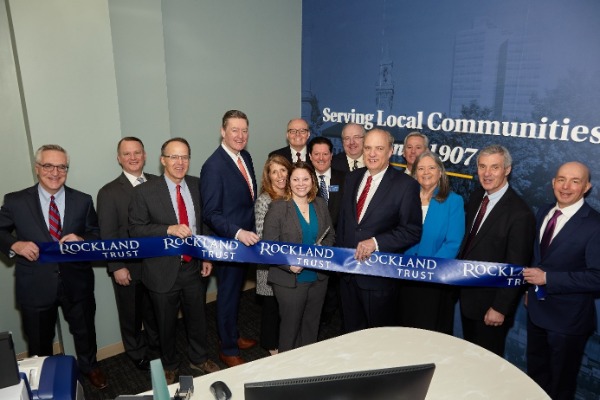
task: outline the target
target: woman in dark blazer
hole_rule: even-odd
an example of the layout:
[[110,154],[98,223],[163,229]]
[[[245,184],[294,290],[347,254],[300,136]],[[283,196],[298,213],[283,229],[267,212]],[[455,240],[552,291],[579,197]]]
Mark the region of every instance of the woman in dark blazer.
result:
[[[416,178],[421,187],[420,193],[423,216],[423,230],[420,242],[407,250],[405,254],[429,257],[450,258],[455,258],[458,253],[465,230],[465,224],[464,203],[462,197],[450,191],[448,179],[444,166],[437,154],[426,152],[420,155],[414,163],[411,175]],[[407,326],[453,334],[454,309],[457,297],[456,291],[453,287],[441,284],[403,281],[400,294],[403,326]]]
[[[335,237],[326,201],[317,196],[318,186],[317,179],[313,169],[308,163],[298,162],[292,168],[290,176],[290,191],[284,200],[273,201],[265,217],[263,232],[263,240],[308,244],[312,245],[322,238],[321,244],[328,246],[333,245]],[[285,265],[270,266],[268,277],[279,305],[280,319],[279,352],[289,350],[316,342],[317,338],[321,311],[327,288],[327,276],[315,270],[305,269],[301,266]]]

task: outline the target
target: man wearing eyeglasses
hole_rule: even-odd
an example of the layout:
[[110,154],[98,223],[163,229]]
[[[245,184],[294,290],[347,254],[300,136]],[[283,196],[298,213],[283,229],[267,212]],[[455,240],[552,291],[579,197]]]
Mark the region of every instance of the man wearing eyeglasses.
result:
[[[142,281],[142,264],[140,259],[107,262],[107,267],[112,279],[118,313],[121,336],[126,353],[136,367],[141,370],[149,370],[151,357],[147,354],[149,347],[159,347],[156,323],[153,310],[147,290]],[[134,187],[158,177],[143,171],[146,159],[143,142],[138,137],[123,137],[117,145],[117,160],[122,169],[122,173],[99,190],[97,198],[97,207],[101,238],[105,240],[110,239],[122,239],[130,237],[129,232],[128,210]]]
[[0,250],[16,261],[15,276],[15,286],[16,298],[21,315],[23,329],[28,345],[28,356],[53,356],[53,343],[59,306],[62,307],[64,317],[73,336],[79,369],[96,388],[102,389],[107,386],[106,376],[98,366],[96,355],[97,349],[95,323],[94,275],[91,264],[87,262],[49,263],[40,263],[37,242],[62,242],[89,240],[97,240],[99,236],[97,217],[91,196],[65,186],[70,161],[65,149],[57,145],[43,145],[35,153],[35,170],[39,183],[29,188],[6,195],[0,213]]
[[[208,278],[212,270],[212,264],[186,255],[149,258],[142,260],[143,270],[142,279],[149,292],[156,316],[161,352],[161,359],[167,383],[172,384],[177,378],[179,370],[179,360],[175,342],[178,312],[181,307],[188,341],[188,355],[190,368],[205,373],[215,372],[221,369],[208,357],[205,307]],[[174,236],[180,238],[184,238],[203,233],[202,211],[200,197],[200,183],[198,178],[187,175],[191,153],[189,143],[184,138],[173,138],[166,141],[161,148],[161,163],[164,168],[164,175],[135,187],[132,200],[129,206],[129,230],[132,237]]]
[[366,133],[365,128],[359,124],[352,123],[345,125],[342,131],[342,139],[344,151],[333,156],[331,165],[333,169],[345,172],[349,172],[364,167],[363,155],[364,137]]
[[311,162],[307,153],[307,143],[310,136],[310,130],[308,124],[305,120],[299,118],[290,120],[287,126],[287,138],[289,145],[280,149],[273,151],[269,154],[269,157],[273,155],[280,155],[289,160],[292,164],[300,161]]

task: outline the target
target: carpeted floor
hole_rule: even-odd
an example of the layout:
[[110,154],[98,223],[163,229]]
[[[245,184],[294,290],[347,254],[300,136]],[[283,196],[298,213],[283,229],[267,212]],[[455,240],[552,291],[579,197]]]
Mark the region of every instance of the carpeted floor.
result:
[[[134,367],[125,354],[120,354],[101,361],[100,366],[108,376],[109,386],[103,390],[97,390],[84,378],[83,383],[86,400],[96,400],[115,399],[118,395],[140,393],[151,389],[150,372],[140,371]],[[260,306],[257,302],[254,289],[249,289],[242,294],[238,325],[242,336],[257,339],[259,338],[260,320]],[[209,357],[222,368],[226,367],[218,358],[216,326],[216,302],[207,304],[207,312]],[[185,355],[186,343],[185,334],[182,322],[180,320],[176,342],[182,361],[180,369],[180,375],[200,376],[198,372],[190,369]],[[336,313],[329,324],[322,326],[319,336],[320,341],[340,334],[341,321],[338,313]],[[259,359],[270,355],[266,350],[257,346],[249,350],[242,351],[242,356],[248,361]]]

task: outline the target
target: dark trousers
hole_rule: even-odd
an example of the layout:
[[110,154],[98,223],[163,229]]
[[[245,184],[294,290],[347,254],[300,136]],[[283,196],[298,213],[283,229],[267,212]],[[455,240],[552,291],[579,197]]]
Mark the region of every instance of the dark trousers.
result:
[[159,338],[154,310],[147,290],[140,279],[133,279],[128,286],[119,285],[112,279],[119,319],[120,329],[123,344],[127,355],[134,360],[139,360],[144,358],[148,359],[147,351],[148,347],[159,349]]
[[506,318],[504,322],[501,326],[489,326],[484,323],[483,320],[474,320],[462,316],[463,335],[465,340],[478,345],[504,358],[506,338],[513,321],[512,319]]
[[297,283],[297,286],[293,288],[273,284],[273,289],[279,305],[281,322],[280,326],[279,349],[280,352],[289,350],[311,344],[317,342],[321,312],[327,288],[327,279],[310,282],[305,282]]
[[79,368],[83,373],[89,373],[92,369],[97,367],[97,361],[96,356],[97,350],[95,324],[96,305],[93,293],[86,297],[75,301],[70,300],[65,294],[61,280],[59,279],[56,302],[48,307],[32,307],[20,304],[20,309],[24,332],[27,338],[29,356],[53,356],[53,342],[59,306],[63,309],[63,315],[69,326],[69,330],[73,337],[76,355]]
[[577,385],[577,378],[581,364],[588,335],[568,335],[546,330],[534,324],[528,317],[527,336],[527,372],[530,377],[547,392],[550,397],[555,400],[566,400],[574,399]]
[[207,279],[201,277],[196,261],[182,264],[176,281],[172,289],[166,293],[149,292],[154,307],[159,335],[161,351],[161,361],[165,370],[175,370],[180,366],[176,348],[177,320],[179,309],[182,311],[188,342],[188,357],[191,363],[196,364],[202,363],[208,359],[207,344],[206,315],[205,311]]
[[239,335],[237,322],[238,318],[239,305],[242,287],[246,276],[247,264],[222,264],[220,263],[215,265],[215,271],[217,279],[217,327],[220,340],[222,353],[228,356],[236,356],[240,354],[237,342]]
[[269,296],[257,295],[261,306],[261,328],[260,339],[261,347],[267,350],[275,350],[279,348],[279,327],[280,323],[279,310],[279,306],[275,296]]
[[357,283],[355,276],[343,276],[340,280],[340,291],[342,302],[344,328],[347,333],[374,327],[392,326],[397,325],[396,319],[397,307],[397,290],[395,285],[386,290],[369,290],[360,288]]

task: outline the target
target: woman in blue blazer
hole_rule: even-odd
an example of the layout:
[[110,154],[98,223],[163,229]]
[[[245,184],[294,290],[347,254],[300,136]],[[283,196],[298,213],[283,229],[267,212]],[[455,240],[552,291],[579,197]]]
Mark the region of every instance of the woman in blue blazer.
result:
[[[420,193],[423,215],[423,230],[420,242],[407,250],[404,254],[430,257],[453,258],[457,256],[465,231],[465,224],[464,203],[462,197],[450,191],[449,183],[443,163],[435,153],[425,152],[418,157],[413,166],[412,176],[416,178],[421,187]],[[400,294],[401,314],[402,325],[441,332],[453,335],[454,308],[457,296],[454,288],[446,285],[424,282],[402,281]]]

